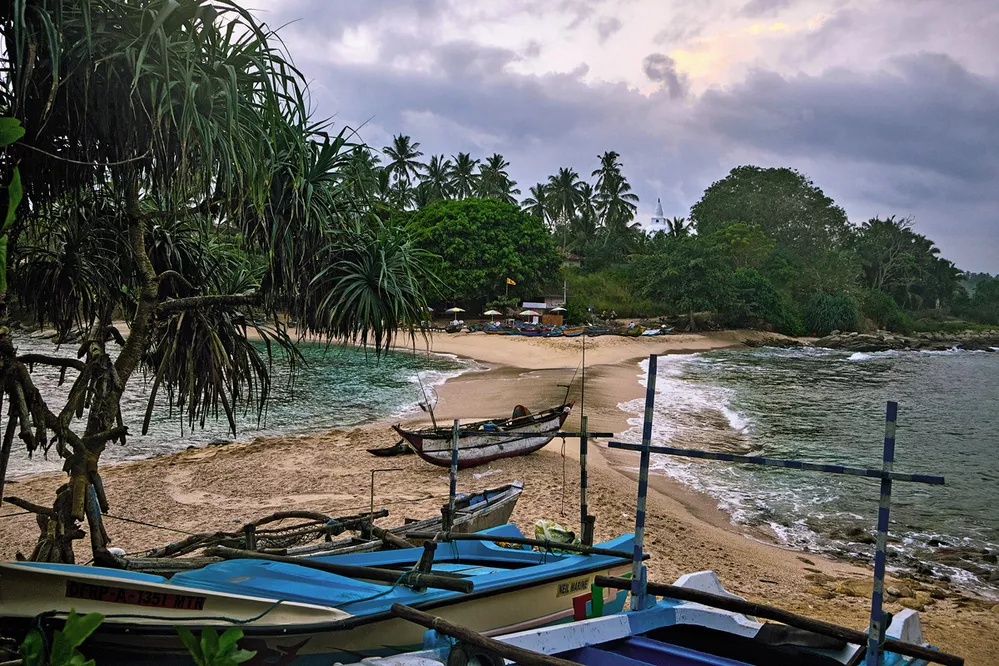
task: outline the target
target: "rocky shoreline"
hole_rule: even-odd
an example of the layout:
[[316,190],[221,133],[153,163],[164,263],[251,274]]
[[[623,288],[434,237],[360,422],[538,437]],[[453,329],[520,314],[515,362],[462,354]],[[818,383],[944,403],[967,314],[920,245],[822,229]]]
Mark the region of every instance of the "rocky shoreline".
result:
[[955,349],[970,351],[979,351],[994,352],[999,350],[999,329],[988,331],[967,331],[959,333],[919,333],[909,336],[883,331],[867,333],[833,331],[830,335],[814,340],[811,346],[859,352],[872,352],[894,350],[929,351],[945,351]]

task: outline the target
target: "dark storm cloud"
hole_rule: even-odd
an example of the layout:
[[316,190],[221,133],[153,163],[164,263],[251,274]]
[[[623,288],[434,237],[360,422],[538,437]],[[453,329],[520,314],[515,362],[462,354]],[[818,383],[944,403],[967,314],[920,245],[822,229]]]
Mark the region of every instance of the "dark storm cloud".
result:
[[687,81],[686,76],[678,72],[675,60],[669,56],[661,53],[654,53],[649,55],[644,59],[642,67],[643,71],[649,79],[660,84],[661,88],[666,91],[671,99],[683,98],[687,91]]
[[749,0],[739,11],[740,15],[753,18],[776,14],[780,10],[792,5],[792,0]]
[[[480,156],[500,151],[512,164],[511,173],[523,191],[563,166],[573,166],[585,179],[596,165],[599,152],[617,149],[636,193],[641,197],[640,221],[644,221],[659,196],[668,215],[684,216],[706,187],[739,164],[794,167],[805,171],[858,222],[874,215],[915,215],[918,231],[929,235],[962,269],[999,271],[999,207],[994,193],[999,177],[999,80],[973,72],[948,55],[921,53],[874,64],[866,70],[832,69],[816,75],[781,76],[761,68],[741,82],[680,99],[687,83],[668,56],[655,52],[638,65],[660,87],[648,96],[624,84],[584,81],[585,63],[572,72],[525,75],[515,72],[525,57],[534,57],[539,47],[495,48],[469,41],[444,42],[389,32],[379,34],[379,62],[362,64],[328,62],[321,44],[303,50],[303,23],[296,23],[286,36],[297,62],[311,79],[318,114],[355,127],[368,121],[360,130],[362,139],[380,148],[396,133],[411,134],[427,155],[468,151]],[[827,33],[830,45],[836,42],[836,33]],[[406,70],[391,63],[413,64]]]
[[600,43],[602,43],[621,29],[623,25],[621,21],[615,17],[604,17],[597,23],[597,29]]

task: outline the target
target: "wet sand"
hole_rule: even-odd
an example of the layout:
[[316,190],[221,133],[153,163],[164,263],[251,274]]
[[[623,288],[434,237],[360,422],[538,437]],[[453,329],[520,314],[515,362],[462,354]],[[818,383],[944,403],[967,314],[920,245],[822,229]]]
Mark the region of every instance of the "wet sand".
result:
[[[105,467],[104,476],[111,508],[106,524],[115,545],[135,553],[183,538],[185,532],[231,529],[277,509],[298,508],[343,515],[367,509],[372,469],[400,468],[375,474],[375,504],[391,511],[380,523],[387,526],[436,514],[448,491],[447,469],[430,466],[412,455],[386,459],[368,455],[366,448],[390,445],[397,440],[385,422],[321,434],[257,439],[249,443],[193,449],[169,456]],[[647,539],[649,580],[671,582],[684,573],[712,568],[730,592],[854,628],[864,628],[868,620],[870,567],[864,562],[853,564],[789,550],[768,542],[768,535],[732,525],[715,501],[668,479],[653,476],[648,506]],[[558,403],[575,377],[569,396],[578,403],[565,429],[577,430],[580,416],[579,376],[581,341],[459,334],[417,341],[417,348],[475,359],[482,369],[462,374],[438,388],[437,420],[494,416],[508,412],[517,403],[536,409]],[[652,353],[682,353],[735,345],[760,334],[732,331],[706,335],[685,335],[640,339],[604,337],[587,340],[585,410],[591,431],[624,432],[629,416],[618,405],[643,396],[638,361]],[[539,453],[460,471],[458,485],[460,492],[495,486],[520,478],[526,487],[512,519],[529,535],[536,519],[554,519],[572,529],[579,529],[578,441],[557,439]],[[921,622],[928,640],[944,649],[965,656],[968,664],[992,664],[999,653],[999,606],[990,611],[995,602],[958,594],[943,586],[893,579],[888,583],[926,603]],[[634,529],[636,456],[591,445],[589,506],[596,519],[596,538],[603,540]],[[0,519],[0,558],[12,559],[17,551],[30,553],[38,530],[31,515]],[[64,477],[46,473],[10,483],[5,492],[45,504]],[[78,562],[89,559],[86,539],[77,543]],[[126,521],[120,517],[170,527],[179,533]],[[891,601],[886,610],[897,613],[903,606]],[[2,506],[0,515],[16,513],[10,505]]]

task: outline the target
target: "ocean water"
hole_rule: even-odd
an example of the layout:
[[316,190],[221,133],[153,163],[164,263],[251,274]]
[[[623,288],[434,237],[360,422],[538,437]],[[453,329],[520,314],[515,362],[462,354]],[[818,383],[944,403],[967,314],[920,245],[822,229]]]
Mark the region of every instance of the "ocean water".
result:
[[[229,431],[225,415],[220,411],[218,420],[208,420],[204,428],[189,428],[184,414],[169,410],[164,389],[159,392],[147,436],[139,435],[149,396],[149,385],[138,372],[131,380],[122,401],[123,418],[131,433],[125,446],[110,444],[102,456],[102,461],[135,460],[173,452],[218,441],[246,441],[260,436],[310,433],[363,423],[416,410],[422,395],[421,382],[428,390],[471,368],[471,364],[450,356],[422,353],[391,352],[377,359],[374,353],[355,348],[307,342],[298,346],[306,362],[299,364],[292,383],[286,358],[275,356],[272,374],[272,391],[267,410],[259,419],[255,410],[236,410],[237,431],[235,437]],[[53,449],[47,459],[38,450],[30,460],[19,440],[15,440],[8,472],[10,477],[62,468]],[[58,387],[58,373],[37,365],[33,376],[40,391],[59,409],[68,393],[69,383]],[[67,345],[58,350],[46,340],[24,337],[16,341],[19,353],[36,352],[67,356],[75,355],[76,345]],[[386,446],[395,441],[386,429]]]
[[[895,470],[946,476],[944,487],[900,482],[893,483],[888,567],[942,577],[995,598],[999,588],[999,352],[907,352],[853,353],[821,349],[763,349],[660,356],[653,440],[674,446],[869,467],[881,467],[886,400],[899,401]],[[779,540],[792,547],[871,561],[879,495],[879,481],[845,476],[653,455],[652,469],[714,496],[736,523],[769,527]],[[628,440],[641,441],[641,416],[631,419]],[[641,415],[644,403],[641,399],[620,406]],[[641,365],[647,382],[647,361]]]

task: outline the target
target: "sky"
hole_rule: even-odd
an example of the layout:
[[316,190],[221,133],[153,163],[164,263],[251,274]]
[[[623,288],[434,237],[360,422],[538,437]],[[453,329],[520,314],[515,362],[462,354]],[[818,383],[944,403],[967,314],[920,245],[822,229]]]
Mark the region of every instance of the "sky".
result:
[[468,152],[483,158],[498,151],[511,162],[510,174],[523,192],[563,166],[572,166],[588,180],[604,150],[619,151],[626,175],[640,199],[638,220],[646,223],[660,197],[666,217],[685,217],[706,188],[738,165],[788,166],[805,173],[858,224],[874,216],[914,217],[916,231],[934,240],[944,255],[965,270],[999,273],[999,0],[482,0],[252,0],[248,5],[281,36],[290,55],[309,81],[314,115],[357,130],[360,139],[377,149],[389,144],[393,134],[409,134],[426,155]]

